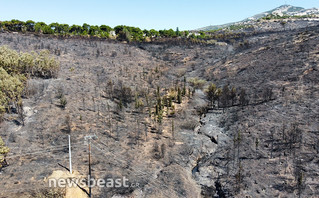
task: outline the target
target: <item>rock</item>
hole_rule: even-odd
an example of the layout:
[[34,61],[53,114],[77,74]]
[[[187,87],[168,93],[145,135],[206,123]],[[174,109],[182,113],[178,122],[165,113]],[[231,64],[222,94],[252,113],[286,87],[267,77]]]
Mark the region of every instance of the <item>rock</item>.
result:
[[23,109],[25,116],[28,117],[32,116],[35,110],[33,111],[32,112],[32,108],[27,106],[24,106]]

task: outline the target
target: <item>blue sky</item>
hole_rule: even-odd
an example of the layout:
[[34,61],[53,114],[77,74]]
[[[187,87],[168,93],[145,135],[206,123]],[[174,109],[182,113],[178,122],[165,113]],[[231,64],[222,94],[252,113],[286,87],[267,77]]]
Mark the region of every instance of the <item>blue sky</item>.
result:
[[180,30],[191,30],[210,25],[217,25],[241,20],[259,13],[270,10],[281,5],[286,4],[308,8],[316,7],[319,8],[319,0],[221,0],[127,0],[92,0],[88,1],[80,0],[0,0],[0,21],[7,20],[16,19],[25,21],[29,19],[36,21],[42,21],[49,24],[53,22],[82,25],[84,22],[93,25],[99,25],[104,24],[113,27],[117,25],[127,25],[139,27],[143,29],[167,29],[179,27]]

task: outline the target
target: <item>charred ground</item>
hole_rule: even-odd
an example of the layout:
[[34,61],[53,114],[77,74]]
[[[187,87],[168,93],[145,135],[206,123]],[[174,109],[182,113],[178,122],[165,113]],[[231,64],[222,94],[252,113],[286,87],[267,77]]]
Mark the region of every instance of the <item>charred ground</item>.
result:
[[[140,183],[139,188],[113,188],[93,189],[94,196],[132,195],[144,197],[271,197],[275,196],[292,197],[299,194],[303,197],[313,197],[319,193],[318,168],[318,130],[318,67],[319,51],[318,26],[290,31],[251,34],[227,43],[222,42],[209,45],[179,42],[143,43],[135,45],[99,40],[48,37],[8,33],[0,33],[1,43],[19,51],[27,51],[49,49],[61,63],[61,69],[57,78],[46,79],[34,78],[28,81],[28,93],[23,100],[25,112],[25,126],[21,125],[17,114],[8,114],[1,124],[1,136],[11,150],[7,160],[9,165],[1,170],[1,196],[6,197],[34,196],[45,193],[45,183],[43,179],[51,175],[53,171],[63,169],[57,164],[68,165],[67,135],[71,134],[73,144],[74,168],[84,176],[87,174],[87,147],[84,142],[86,135],[94,134],[99,138],[93,141],[92,155],[93,163],[93,176],[97,178],[105,178],[126,176],[132,183]],[[212,108],[206,98],[205,90],[210,81],[223,89],[227,86],[236,88],[236,95],[233,102],[227,97],[219,99],[219,107]],[[175,95],[171,105],[157,106],[159,97],[161,104],[168,103],[163,98],[170,95]],[[192,83],[196,77],[203,82],[203,88]],[[67,100],[65,108],[60,107],[62,95]],[[180,102],[177,96],[186,86]],[[245,90],[245,102],[242,102],[241,90]]]

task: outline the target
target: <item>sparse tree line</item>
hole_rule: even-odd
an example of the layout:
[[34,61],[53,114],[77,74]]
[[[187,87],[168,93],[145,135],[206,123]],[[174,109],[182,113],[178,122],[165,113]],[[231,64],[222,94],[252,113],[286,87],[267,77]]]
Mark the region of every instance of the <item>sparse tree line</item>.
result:
[[[265,139],[264,142],[269,151],[269,158],[271,159],[279,157],[279,162],[282,163],[282,159],[286,159],[285,166],[285,174],[286,174],[288,163],[288,156],[290,155],[292,159],[293,174],[295,181],[290,187],[294,187],[299,197],[300,197],[303,190],[305,188],[306,174],[304,167],[303,161],[300,154],[303,150],[302,147],[307,144],[303,139],[303,131],[297,121],[289,124],[283,123],[282,127],[272,127],[270,130],[269,138]],[[226,159],[227,159],[226,165],[227,171],[227,176],[229,176],[229,171],[230,161],[233,160],[233,168],[236,168],[236,172],[234,172],[234,187],[235,193],[239,193],[243,185],[243,180],[245,176],[244,172],[245,169],[242,162],[243,158],[240,154],[243,150],[242,143],[243,143],[244,135],[248,133],[247,128],[245,127],[239,127],[233,134],[233,146],[229,148]],[[260,148],[260,141],[257,137],[255,140],[255,146],[257,158],[261,157],[258,151]],[[234,155],[231,157],[230,155]]]
[[148,30],[141,30],[140,28],[131,26],[119,25],[113,28],[109,26],[105,25],[90,25],[85,22],[82,26],[78,25],[72,25],[55,23],[47,24],[43,22],[37,22],[30,20],[26,21],[22,21],[14,19],[10,21],[0,21],[0,28],[4,31],[8,31],[21,32],[25,33],[28,32],[33,33],[52,34],[65,36],[68,35],[91,36],[102,38],[111,38],[116,39],[120,41],[125,41],[129,42],[134,41],[140,42],[149,40],[152,41],[161,38],[175,38],[179,37],[184,38],[204,38],[204,32],[196,36],[194,34],[190,34],[189,31],[179,31],[178,27],[175,31],[173,29],[165,30],[160,30],[158,31],[154,29]]
[[[289,155],[292,156],[293,162],[293,166],[294,170],[293,174],[295,178],[295,188],[297,192],[298,197],[301,197],[302,190],[304,189],[305,185],[306,176],[301,158],[302,147],[306,145],[304,138],[303,140],[304,132],[297,121],[289,124],[283,123],[282,127],[274,127],[270,129],[270,139],[265,141],[270,143],[270,158],[279,157],[287,158]],[[288,165],[288,162],[286,162],[286,169]],[[277,155],[272,154],[276,151]],[[257,150],[257,145],[256,148]]]
[[[245,106],[249,104],[249,99],[247,95],[246,90],[243,88],[239,90],[241,91],[237,91],[235,87],[230,87],[227,85],[223,86],[222,88],[218,88],[214,83],[210,83],[208,87],[205,92],[207,98],[209,102],[209,107],[216,108],[214,107],[220,108],[224,108],[235,106]],[[216,104],[217,101],[217,106]]]
[[259,104],[273,100],[273,92],[272,88],[268,87],[262,90],[261,98],[256,98],[254,103],[250,102],[251,101],[250,97],[247,92],[244,88],[242,88],[238,90],[234,87],[230,87],[229,85],[225,85],[221,88],[222,87],[217,87],[214,83],[210,83],[205,91],[206,97],[209,102],[209,108],[215,108],[215,107],[219,108],[223,108],[223,109],[234,106],[239,106],[243,107],[248,105],[250,104],[254,105]]
[[270,139],[266,141],[270,143],[270,157],[273,158],[273,152],[275,151],[280,152],[280,157],[281,155],[286,156],[291,155],[295,156],[296,150],[301,148],[302,147],[303,135],[303,130],[302,130],[297,122],[294,122],[290,124],[290,126],[283,123],[282,127],[281,128],[277,128],[273,127],[270,131]]
[[233,42],[241,38],[247,34],[243,33],[238,33],[227,31],[226,32],[222,29],[211,31],[200,31],[198,32],[180,31],[177,27],[176,30],[170,29],[159,30],[151,29],[149,30],[145,29],[143,30],[137,27],[122,25],[115,26],[114,28],[106,25],[90,25],[86,23],[82,25],[72,25],[55,23],[47,24],[43,22],[36,22],[31,20],[23,21],[13,19],[10,21],[0,21],[0,30],[5,31],[9,31],[27,33],[66,36],[72,35],[76,36],[91,37],[106,39],[115,39],[119,41],[134,42],[161,42],[165,41],[174,42],[174,41],[193,44],[213,44],[217,41]]

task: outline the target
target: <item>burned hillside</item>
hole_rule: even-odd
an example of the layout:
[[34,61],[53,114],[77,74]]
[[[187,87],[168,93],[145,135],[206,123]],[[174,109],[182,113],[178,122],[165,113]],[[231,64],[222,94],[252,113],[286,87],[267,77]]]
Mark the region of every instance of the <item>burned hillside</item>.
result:
[[[54,78],[31,77],[27,82],[22,99],[24,113],[23,122],[15,110],[4,115],[0,135],[10,150],[5,161],[9,164],[1,169],[1,197],[24,197],[49,195],[45,180],[56,170],[65,170],[62,166],[68,167],[68,134],[72,140],[73,169],[77,171],[79,177],[88,175],[88,159],[87,136],[94,137],[92,141],[92,174],[94,178],[114,178],[126,176],[130,182],[140,184],[129,188],[92,188],[94,197],[130,196],[143,197],[279,197],[314,197],[319,193],[318,168],[318,109],[318,65],[319,53],[318,26],[290,31],[252,34],[230,42],[198,43],[169,42],[128,44],[99,39],[65,38],[24,34],[0,33],[0,44],[19,52],[48,50],[53,57],[60,62],[60,70]],[[52,189],[57,193],[64,194],[62,189]]]

